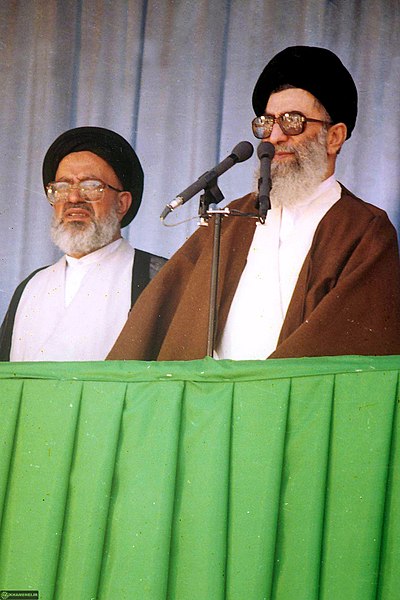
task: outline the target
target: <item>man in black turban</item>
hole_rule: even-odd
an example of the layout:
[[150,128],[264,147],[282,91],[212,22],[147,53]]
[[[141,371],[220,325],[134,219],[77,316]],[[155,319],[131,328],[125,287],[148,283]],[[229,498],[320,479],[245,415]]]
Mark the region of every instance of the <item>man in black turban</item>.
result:
[[[356,354],[373,355],[400,354],[400,273],[396,231],[384,211],[357,198],[337,181],[334,175],[336,159],[344,142],[351,136],[357,116],[357,91],[352,76],[336,55],[325,48],[296,46],[279,52],[262,71],[253,92],[253,106],[256,116],[252,123],[253,134],[268,148],[267,141],[273,145],[271,208],[256,226],[256,192],[230,204],[230,212],[254,213],[255,218],[224,217],[222,225],[217,307],[216,358],[253,359]],[[111,353],[109,359],[183,360],[202,358],[206,354],[208,338],[208,302],[213,231],[211,227],[199,229],[177,253],[148,287],[134,308]]]
[[65,254],[56,264],[36,271],[21,283],[14,294],[0,332],[0,360],[25,361],[50,360],[99,360],[105,358],[126,320],[129,311],[143,289],[164,263],[165,259],[134,249],[121,236],[121,229],[131,222],[140,207],[143,189],[143,171],[135,151],[125,139],[113,131],[97,127],[79,127],[65,132],[56,139],[46,153],[43,164],[43,182],[47,198],[54,209],[51,231],[53,241]]

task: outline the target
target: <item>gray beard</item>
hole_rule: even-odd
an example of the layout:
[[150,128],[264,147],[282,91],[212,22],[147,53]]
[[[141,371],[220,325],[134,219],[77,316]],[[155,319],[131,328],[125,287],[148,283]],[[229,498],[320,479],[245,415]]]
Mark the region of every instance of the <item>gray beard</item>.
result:
[[107,245],[114,239],[120,228],[120,223],[117,214],[116,208],[112,207],[110,214],[106,217],[100,220],[92,221],[88,224],[80,222],[75,222],[65,223],[54,215],[51,224],[51,238],[54,244],[60,248],[62,252],[69,255],[78,254],[85,255]]
[[294,157],[287,164],[271,163],[271,176],[272,186],[270,194],[271,203],[273,207],[294,206],[312,194],[321,182],[325,179],[328,167],[328,158],[326,149],[327,135],[327,131],[323,128],[315,137],[298,146],[292,148],[290,144],[282,144],[277,147],[281,150],[289,150],[294,152]]

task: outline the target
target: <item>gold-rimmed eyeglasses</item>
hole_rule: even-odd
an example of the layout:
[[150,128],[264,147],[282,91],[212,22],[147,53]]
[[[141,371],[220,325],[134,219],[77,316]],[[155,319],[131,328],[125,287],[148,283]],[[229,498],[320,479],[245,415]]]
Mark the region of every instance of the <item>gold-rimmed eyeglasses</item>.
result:
[[117,192],[122,192],[123,190],[118,189],[111,185],[99,180],[87,179],[74,184],[65,181],[53,182],[48,183],[46,187],[46,195],[49,202],[53,205],[59,202],[63,202],[67,200],[71,191],[75,189],[78,193],[81,200],[90,203],[102,200],[106,187]]
[[267,114],[259,116],[253,119],[252,124],[252,128],[254,136],[259,139],[266,139],[271,135],[274,124],[278,123],[283,133],[286,135],[294,136],[303,133],[307,122],[314,122],[328,124],[332,123],[329,121],[307,117],[298,111],[292,111],[283,113],[277,116]]

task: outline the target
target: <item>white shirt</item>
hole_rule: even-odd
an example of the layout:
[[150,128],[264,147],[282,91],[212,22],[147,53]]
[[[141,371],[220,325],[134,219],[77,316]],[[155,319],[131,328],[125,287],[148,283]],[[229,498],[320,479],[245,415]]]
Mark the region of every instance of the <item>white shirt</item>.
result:
[[127,319],[131,301],[131,287],[134,250],[126,240],[120,239],[79,259],[64,255],[58,262],[36,274],[28,283],[23,293],[17,309],[13,331],[10,361],[85,361],[103,360],[108,354]]
[[294,207],[273,208],[268,212],[265,224],[257,223],[256,229],[249,251],[246,264],[233,299],[220,343],[215,353],[216,358],[228,358],[237,360],[252,359],[265,359],[275,350],[283,323],[302,265],[311,246],[315,231],[319,223],[328,210],[337,202],[341,194],[341,187],[332,176],[320,184],[313,195]]

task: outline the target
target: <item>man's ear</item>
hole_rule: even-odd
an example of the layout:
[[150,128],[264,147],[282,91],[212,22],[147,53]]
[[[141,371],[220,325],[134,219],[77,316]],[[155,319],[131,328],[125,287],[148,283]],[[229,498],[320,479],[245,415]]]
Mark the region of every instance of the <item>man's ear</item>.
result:
[[337,155],[346,139],[347,135],[347,126],[343,123],[337,123],[328,128],[327,143],[327,149],[328,155]]
[[128,211],[132,203],[132,197],[131,193],[127,191],[123,191],[118,194],[117,202],[116,203],[117,213],[120,218],[120,222]]

